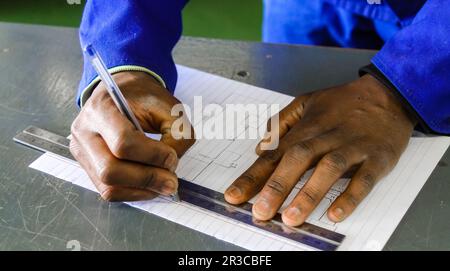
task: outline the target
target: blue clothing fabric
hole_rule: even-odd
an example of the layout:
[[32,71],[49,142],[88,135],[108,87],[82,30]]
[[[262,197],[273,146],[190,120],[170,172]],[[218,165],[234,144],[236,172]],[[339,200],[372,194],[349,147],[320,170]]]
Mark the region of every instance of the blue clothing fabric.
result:
[[[450,16],[450,2],[446,0],[264,0],[263,40],[267,42],[306,44],[359,48],[382,49],[371,61],[391,83],[430,128],[437,133],[450,134],[450,75],[450,29],[450,24],[446,22]],[[80,38],[82,46],[92,42],[105,59],[109,68],[126,65],[142,66],[160,75],[171,92],[175,89],[177,75],[171,52],[181,33],[181,11],[185,4],[186,0],[116,0],[113,5],[109,0],[88,0],[80,29]],[[83,76],[80,84],[79,95],[96,76],[95,72],[85,60]]]
[[[181,12],[188,0],[113,0],[87,0],[79,32],[82,49],[89,44],[93,45],[102,57],[108,68],[131,65],[144,67],[159,75],[164,81],[168,89],[174,91],[177,78],[177,71],[171,53],[173,48],[180,38],[182,30]],[[84,54],[84,62],[83,73],[77,97],[80,105],[80,94],[98,75]]]
[[381,48],[385,41],[394,35],[400,28],[397,17],[389,6],[384,2],[378,5],[370,5],[364,0],[348,0],[344,1],[330,0],[281,0],[264,0],[263,41],[275,43],[292,43],[301,44],[376,49]]

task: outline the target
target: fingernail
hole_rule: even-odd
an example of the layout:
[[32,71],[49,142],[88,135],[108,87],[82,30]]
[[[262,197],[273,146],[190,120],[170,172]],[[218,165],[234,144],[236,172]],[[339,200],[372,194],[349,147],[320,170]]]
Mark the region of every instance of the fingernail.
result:
[[334,209],[333,212],[333,216],[334,216],[339,220],[341,220],[345,218],[345,214],[343,209],[338,207]]
[[176,192],[176,186],[174,182],[172,181],[165,181],[162,188],[162,192],[165,194],[171,194],[175,192]]
[[164,165],[164,167],[168,169],[173,172],[175,172],[177,165],[177,158],[175,154],[171,153],[170,153],[165,160]]
[[258,199],[254,206],[254,211],[258,214],[262,216],[266,216],[270,214],[271,213],[271,209],[269,204],[268,204],[267,200],[263,199]]
[[228,189],[227,194],[236,199],[240,198],[242,196],[242,192],[240,188],[235,186],[232,186]]
[[285,212],[285,216],[290,219],[292,220],[296,220],[300,217],[301,213],[300,209],[296,207],[289,207]]

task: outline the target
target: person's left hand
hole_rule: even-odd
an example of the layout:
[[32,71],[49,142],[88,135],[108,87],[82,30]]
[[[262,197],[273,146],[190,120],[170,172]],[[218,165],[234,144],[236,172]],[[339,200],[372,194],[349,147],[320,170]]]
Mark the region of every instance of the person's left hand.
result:
[[393,169],[407,145],[416,121],[406,111],[398,99],[371,75],[366,75],[349,84],[320,91],[298,97],[278,114],[280,123],[278,131],[280,139],[280,143],[277,149],[272,151],[262,151],[259,144],[256,150],[259,156],[255,163],[236,180],[226,191],[225,198],[230,204],[239,204],[249,200],[259,192],[253,208],[253,216],[259,220],[270,220],[277,212],[303,174],[310,168],[317,165],[312,175],[290,204],[282,213],[282,218],[285,224],[295,226],[302,224],[337,180],[349,171],[355,172],[347,188],[334,202],[328,210],[328,216],[332,221],[339,222],[349,216],[372,189],[378,180]]

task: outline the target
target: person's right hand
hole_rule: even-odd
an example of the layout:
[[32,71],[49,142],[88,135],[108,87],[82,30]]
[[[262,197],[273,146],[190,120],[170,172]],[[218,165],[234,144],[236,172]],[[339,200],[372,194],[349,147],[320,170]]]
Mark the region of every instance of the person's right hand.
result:
[[178,159],[194,143],[192,127],[191,139],[175,139],[171,133],[171,126],[177,117],[171,116],[172,107],[180,102],[174,97],[151,76],[142,72],[121,72],[113,76],[142,127],[146,132],[162,134],[161,141],[152,140],[136,129],[128,119],[122,115],[107,92],[105,86],[101,83],[94,89],[93,93],[73,123],[71,129],[72,136],[70,150],[72,154],[86,171],[98,190],[102,198],[109,201],[133,201],[151,199],[158,194],[169,195],[177,191],[178,185],[178,179],[174,172],[177,166]]

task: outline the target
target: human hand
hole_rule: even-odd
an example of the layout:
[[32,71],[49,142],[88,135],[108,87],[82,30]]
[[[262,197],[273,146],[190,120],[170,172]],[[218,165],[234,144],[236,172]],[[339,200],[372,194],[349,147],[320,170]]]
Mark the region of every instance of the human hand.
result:
[[70,149],[72,154],[86,171],[98,190],[102,198],[109,201],[132,201],[150,199],[158,194],[169,195],[177,191],[178,181],[175,171],[180,156],[194,143],[194,139],[176,139],[171,132],[172,123],[179,117],[170,116],[172,108],[180,102],[174,97],[151,76],[142,72],[121,72],[112,76],[122,91],[128,103],[145,132],[162,134],[161,142],[149,138],[135,128],[129,120],[121,114],[108,93],[103,83],[99,84],[94,90],[91,96],[74,121],[71,128],[72,138],[70,144]]
[[406,147],[416,122],[406,111],[396,97],[371,75],[366,75],[346,85],[327,89],[298,97],[279,113],[279,128],[272,136],[280,136],[278,149],[270,151],[261,151],[261,141],[256,150],[259,157],[252,166],[239,177],[225,192],[225,199],[232,204],[239,204],[249,200],[259,192],[253,207],[253,216],[259,220],[270,220],[277,212],[302,175],[311,167],[316,166],[312,175],[290,204],[282,213],[283,223],[294,227],[303,223],[338,179],[349,171],[354,172],[347,188],[334,202],[329,208],[327,214],[332,221],[339,222],[348,217],[382,177],[393,169]]

